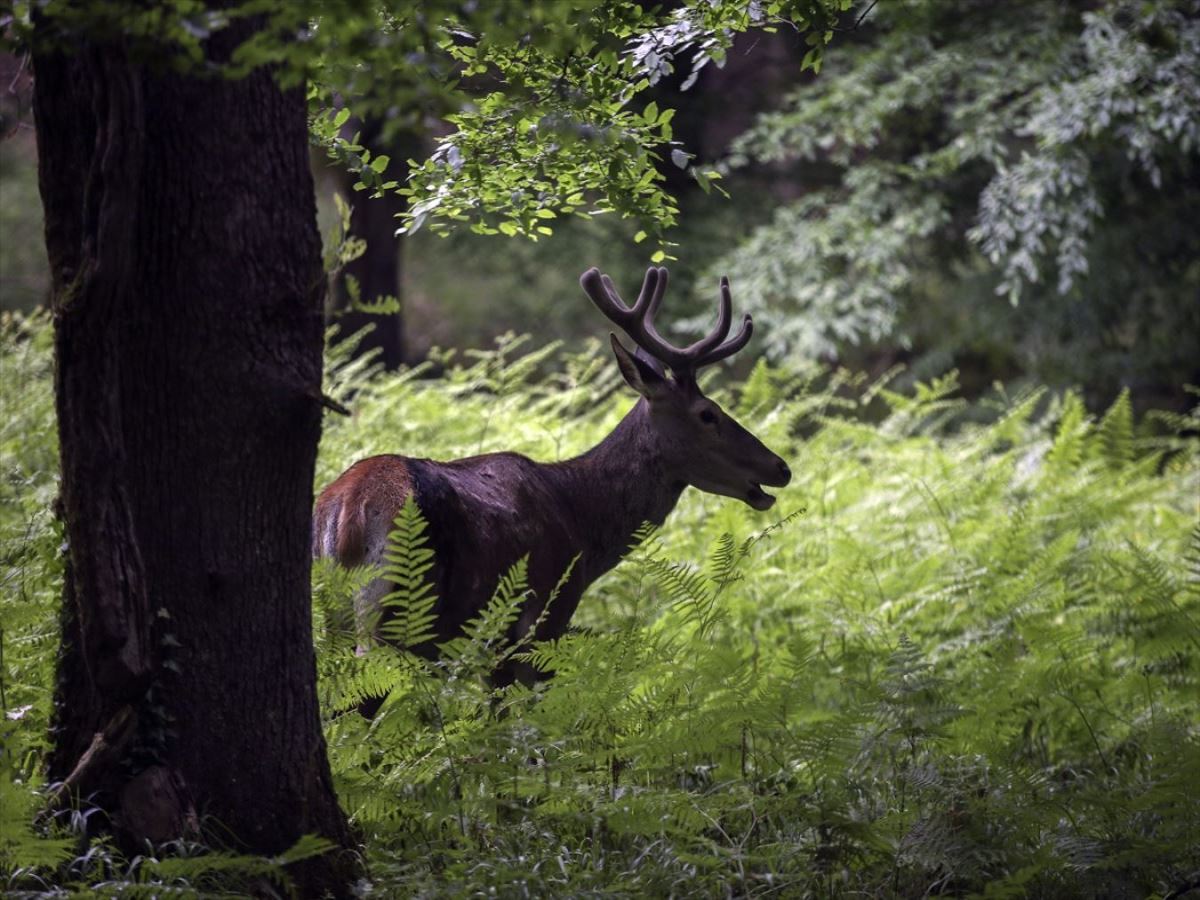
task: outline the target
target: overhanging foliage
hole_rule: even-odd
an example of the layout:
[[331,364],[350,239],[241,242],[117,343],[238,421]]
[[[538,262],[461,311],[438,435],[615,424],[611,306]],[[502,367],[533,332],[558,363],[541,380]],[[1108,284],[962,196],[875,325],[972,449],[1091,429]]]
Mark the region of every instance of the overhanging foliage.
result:
[[1194,1],[1051,3],[1004,4],[940,2],[878,5],[860,35],[838,46],[819,78],[796,89],[781,110],[767,114],[736,142],[726,166],[773,165],[802,184],[800,200],[780,206],[774,218],[713,267],[739,285],[739,295],[765,323],[771,352],[829,353],[857,342],[912,336],[929,305],[926,343],[943,339],[957,319],[973,319],[981,333],[995,327],[989,292],[1028,306],[1023,339],[1031,356],[1052,357],[1064,343],[1083,360],[1105,357],[1128,373],[1124,383],[1168,370],[1181,380],[1188,377],[1187,359],[1196,352],[1197,245],[1193,214],[1200,134],[1200,9]]

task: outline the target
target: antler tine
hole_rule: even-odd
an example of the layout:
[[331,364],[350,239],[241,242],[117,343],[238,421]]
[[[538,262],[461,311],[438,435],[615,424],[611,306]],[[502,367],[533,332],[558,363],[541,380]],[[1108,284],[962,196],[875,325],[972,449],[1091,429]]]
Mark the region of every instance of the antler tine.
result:
[[609,277],[593,267],[585,272],[580,279],[581,287],[597,307],[612,321],[619,325],[634,342],[651,356],[678,372],[686,372],[691,368],[691,362],[684,352],[665,341],[651,326],[647,329],[647,320],[660,303],[665,289],[666,269],[648,268],[637,302],[630,308],[621,299]]
[[686,353],[685,349],[676,348],[660,335],[655,325],[654,319],[665,295],[665,291],[669,280],[668,270],[664,267],[655,268],[651,267],[646,274],[648,279],[653,272],[658,277],[648,306],[644,313],[642,326],[651,339],[667,347],[675,353]]
[[715,328],[705,337],[686,347],[686,352],[697,360],[697,367],[704,365],[707,355],[723,341],[728,334],[731,326],[732,306],[732,300],[727,277],[723,276],[720,285],[721,290],[720,295],[718,322]]
[[753,330],[753,323],[751,315],[747,313],[743,315],[743,320],[740,330],[732,339],[703,356],[697,363],[697,367],[708,365],[729,357],[743,348],[750,340]]
[[642,319],[649,319],[653,314],[654,310],[661,301],[666,286],[667,272],[665,268],[648,267],[638,298],[633,308],[634,312]]
[[672,369],[678,378],[690,376],[698,368],[728,357],[746,345],[752,335],[752,319],[748,314],[744,316],[741,328],[734,338],[722,344],[732,325],[732,299],[727,276],[721,279],[718,323],[711,333],[685,348],[674,347],[658,333],[653,320],[663,300],[668,281],[668,273],[665,267],[649,267],[636,303],[631,308],[622,300],[611,279],[593,266],[580,277],[581,286],[596,305],[609,319],[619,325],[642,350]]
[[646,319],[651,325],[665,294],[669,279],[669,275],[668,270],[664,267],[659,267],[657,270],[658,275],[657,284],[650,302],[649,308],[646,314]]
[[676,347],[658,333],[653,320],[663,300],[669,279],[667,267],[652,267],[648,268],[635,310],[637,315],[626,330],[630,337],[649,354],[668,366],[680,377],[689,375],[694,369],[693,356],[688,350]]
[[722,276],[720,283],[720,291],[718,323],[710,334],[687,347],[684,352],[694,359],[694,368],[699,368],[719,361],[732,355],[744,347],[751,337],[753,329],[752,317],[745,313],[739,333],[725,344],[720,343],[728,336],[732,323],[732,299],[728,276]]
[[591,267],[580,276],[580,284],[585,293],[608,319],[624,327],[630,317],[632,312],[620,298],[610,280],[595,267]]
[[[650,279],[651,272],[655,272],[657,276],[656,283],[650,297],[649,304],[642,318],[645,331],[655,340],[661,341],[662,345],[670,346],[658,333],[653,322],[664,297],[669,279],[668,270],[664,267],[660,267],[656,270],[652,268],[647,272],[647,279]],[[665,375],[665,368],[662,360],[650,355],[639,343],[638,354],[653,366],[660,375]],[[647,284],[644,280],[644,289]]]
[[648,304],[655,292],[656,272],[652,270],[648,271],[637,301],[631,306],[625,302],[609,276],[592,267],[583,273],[580,278],[580,285],[586,293],[608,318],[625,328],[636,318],[644,315]]

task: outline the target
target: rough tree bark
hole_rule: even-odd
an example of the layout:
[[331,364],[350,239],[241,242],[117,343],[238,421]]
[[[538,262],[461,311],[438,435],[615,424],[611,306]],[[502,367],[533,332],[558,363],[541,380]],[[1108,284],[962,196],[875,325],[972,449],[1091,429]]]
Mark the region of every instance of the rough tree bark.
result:
[[[323,280],[307,145],[304,91],[281,91],[266,70],[237,81],[182,75],[131,59],[118,45],[83,42],[65,51],[40,50],[35,56],[35,110],[56,332],[56,385],[62,468],[61,507],[69,548],[50,773],[69,793],[94,797],[125,844],[201,836],[241,850],[274,854],[307,832],[321,834],[346,849],[353,843],[333,790],[318,713],[309,598],[309,525],[320,416]],[[354,870],[350,854],[338,850],[296,868],[302,894],[344,893]],[[223,60],[254,26],[245,21],[209,41],[208,57]]]

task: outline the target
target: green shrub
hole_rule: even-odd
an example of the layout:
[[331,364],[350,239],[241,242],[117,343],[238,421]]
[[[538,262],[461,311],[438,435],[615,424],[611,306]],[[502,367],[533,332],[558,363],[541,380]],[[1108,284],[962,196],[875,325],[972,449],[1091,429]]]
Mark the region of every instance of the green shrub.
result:
[[[1069,897],[1164,895],[1197,877],[1199,853],[1200,707],[1200,454],[1193,437],[1198,415],[1159,417],[1177,433],[1164,439],[1135,424],[1125,395],[1097,421],[1074,395],[997,394],[980,409],[957,401],[952,375],[903,394],[844,374],[823,380],[762,365],[743,384],[716,391],[737,416],[788,458],[795,476],[771,515],[690,490],[661,531],[645,534],[632,555],[587,593],[570,634],[556,642],[517,649],[558,674],[539,687],[490,688],[485,674],[505,648],[496,638],[525,585],[519,566],[500,584],[489,612],[434,665],[383,646],[357,657],[348,596],[372,573],[316,566],[313,610],[330,758],[343,804],[364,836],[372,886],[382,895],[879,896],[959,895]],[[447,458],[509,448],[543,459],[573,456],[601,438],[631,403],[598,345],[575,357],[509,340],[431,379],[412,372],[386,377],[338,352],[325,390],[352,406],[352,418],[327,420],[318,469],[319,488],[354,460],[380,451]],[[6,723],[3,789],[2,849],[23,868],[18,888],[134,879],[127,860],[103,876],[54,866],[75,852],[59,832],[28,829],[44,739],[60,566],[49,504],[55,477],[44,326],[10,323],[3,335],[5,371],[28,397],[3,425],[4,707],[31,709]],[[409,507],[396,534],[395,575],[411,577],[425,562],[420,516]],[[427,595],[414,588],[392,600],[418,632]],[[382,690],[391,693],[373,722],[360,718],[353,706]],[[162,866],[144,877],[179,886]],[[867,406],[887,412],[873,425],[861,415]],[[197,860],[186,877],[215,877]]]

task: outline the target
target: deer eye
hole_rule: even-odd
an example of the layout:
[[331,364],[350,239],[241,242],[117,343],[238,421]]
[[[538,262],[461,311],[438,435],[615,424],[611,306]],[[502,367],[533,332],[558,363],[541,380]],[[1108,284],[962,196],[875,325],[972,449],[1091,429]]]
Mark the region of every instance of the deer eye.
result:
[[705,408],[700,411],[699,417],[702,422],[709,425],[716,424],[717,418],[715,414],[711,409]]

